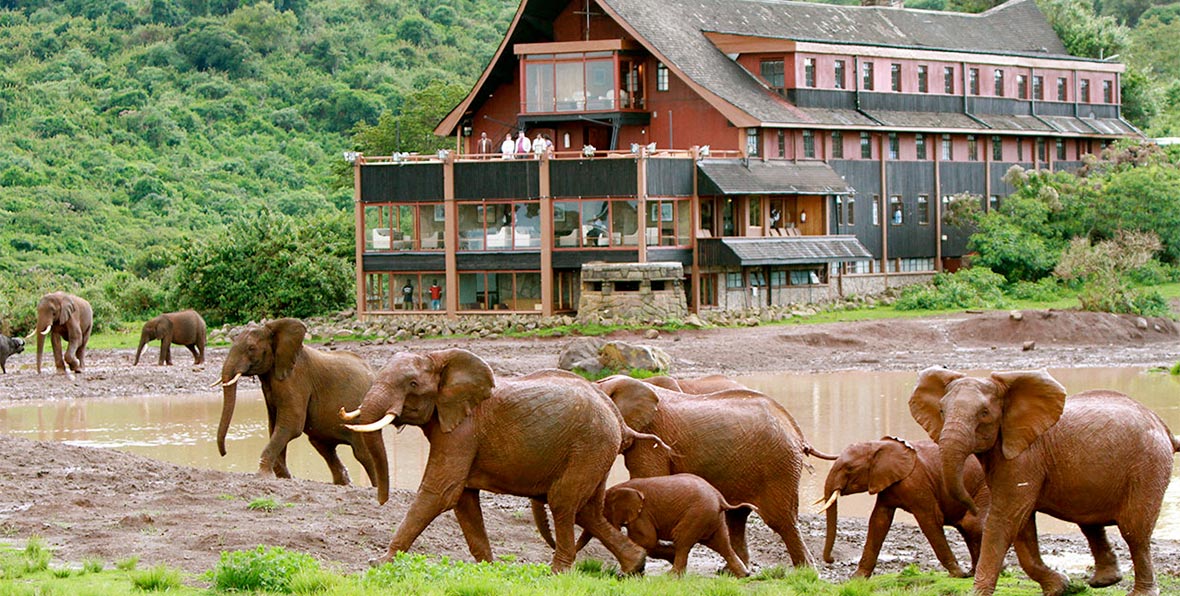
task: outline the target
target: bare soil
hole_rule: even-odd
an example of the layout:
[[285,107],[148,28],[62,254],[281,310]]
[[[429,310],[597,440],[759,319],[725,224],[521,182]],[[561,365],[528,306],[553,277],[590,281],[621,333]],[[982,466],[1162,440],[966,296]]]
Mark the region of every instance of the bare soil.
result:
[[[90,557],[112,562],[139,555],[142,566],[163,563],[197,573],[213,568],[221,552],[267,544],[310,553],[329,565],[347,573],[366,568],[368,559],[383,552],[414,495],[412,491],[394,491],[388,503],[378,507],[372,487],[342,487],[308,480],[278,480],[178,466],[121,452],[0,436],[0,534],[18,542],[36,534],[46,539],[60,562],[78,564]],[[1095,366],[1170,366],[1180,360],[1180,331],[1171,320],[1066,311],[1024,311],[1018,321],[1006,312],[968,313],[936,317],[852,323],[690,330],[644,339],[639,332],[618,334],[618,338],[656,346],[673,356],[673,375],[688,376],[718,373],[734,375],[779,371],[918,370],[937,363],[959,369],[1014,369]],[[139,367],[131,367],[132,350],[94,350],[87,355],[87,371],[75,377],[35,373],[33,348],[8,360],[9,375],[0,375],[0,400],[82,398],[109,399],[135,395],[210,391],[226,348],[209,349],[207,366],[194,368],[186,351],[174,352],[175,367],[156,367],[152,348]],[[391,344],[340,343],[332,347],[357,351],[379,368],[394,351],[464,347],[483,357],[499,375],[514,375],[554,366],[569,338],[419,339]],[[548,562],[551,554],[534,529],[526,500],[485,494],[483,510],[495,553],[527,562]],[[865,520],[843,519],[832,566],[819,562],[825,524],[821,516],[803,513],[802,531],[823,577],[842,581],[854,570],[864,540]],[[896,523],[877,571],[891,573],[914,561],[927,570],[941,569],[917,527]],[[414,544],[414,551],[471,560],[452,514],[438,518]],[[752,559],[757,567],[790,564],[781,541],[755,519],[749,529]],[[1180,537],[1156,535],[1154,551],[1157,572],[1180,576]],[[1044,553],[1089,555],[1081,535],[1043,537]],[[723,565],[709,550],[696,548],[691,571],[709,574]],[[247,508],[252,499],[268,496],[281,505],[272,512]],[[610,561],[610,555],[595,542],[581,556]],[[1130,560],[1116,531],[1110,533],[1124,565]],[[660,573],[668,568],[661,562],[648,562],[649,572]],[[957,547],[961,562],[967,560],[965,549]]]

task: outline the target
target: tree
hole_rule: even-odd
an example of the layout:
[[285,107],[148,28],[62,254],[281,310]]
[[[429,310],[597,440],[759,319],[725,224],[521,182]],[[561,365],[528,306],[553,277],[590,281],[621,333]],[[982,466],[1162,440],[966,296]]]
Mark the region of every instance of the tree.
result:
[[1038,5],[1043,12],[1071,55],[1099,59],[1119,54],[1127,44],[1127,29],[1110,16],[1096,16],[1091,5],[1084,0],[1038,0]]
[[1055,274],[1063,280],[1081,280],[1084,284],[1079,296],[1079,302],[1084,310],[1162,316],[1168,313],[1167,303],[1157,292],[1139,290],[1133,287],[1127,277],[1130,272],[1147,264],[1161,247],[1159,236],[1151,232],[1126,232],[1120,231],[1111,239],[1093,243],[1087,238],[1074,238],[1064,252],[1055,270]]
[[255,54],[245,38],[216,21],[209,19],[195,19],[189,23],[187,32],[178,37],[176,43],[177,50],[195,67],[200,70],[216,69],[233,76],[247,76],[253,74],[256,70],[252,62]]
[[398,111],[388,111],[382,114],[375,126],[364,124],[358,125],[354,137],[354,146],[367,155],[387,155],[397,152],[433,153],[441,149],[453,149],[453,140],[434,135],[433,130],[453,106],[459,103],[467,92],[461,85],[433,81],[422,89],[411,93]]

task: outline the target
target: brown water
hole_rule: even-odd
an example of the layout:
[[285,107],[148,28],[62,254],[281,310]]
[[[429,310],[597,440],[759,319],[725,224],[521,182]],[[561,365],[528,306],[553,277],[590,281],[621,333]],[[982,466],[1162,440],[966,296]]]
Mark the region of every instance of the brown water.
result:
[[[260,391],[240,391],[237,407],[227,440],[227,457],[219,457],[216,445],[216,429],[221,406],[221,393],[216,393],[96,400],[25,401],[0,408],[0,432],[32,439],[62,441],[78,445],[114,448],[177,464],[228,471],[255,472],[257,459],[266,442],[265,410]],[[794,415],[810,442],[821,450],[836,454],[848,443],[895,435],[914,440],[926,438],[924,431],[910,418],[907,401],[917,374],[913,372],[844,372],[837,373],[756,375],[739,379],[783,402]],[[1156,411],[1176,433],[1180,431],[1180,384],[1170,376],[1129,368],[1109,369],[1066,369],[1050,371],[1072,393],[1101,387],[1126,392]],[[397,488],[414,489],[418,486],[429,448],[418,428],[407,428],[401,433],[385,430],[393,483]],[[302,436],[288,446],[288,464],[293,476],[330,482],[326,464]],[[1155,535],[1180,540],[1180,466],[1176,466]],[[812,458],[814,473],[804,475],[801,491],[804,513],[817,510],[809,504],[820,497],[829,462]],[[841,515],[867,517],[874,497],[855,495],[841,499]],[[339,449],[355,483],[367,485],[367,478],[346,445]],[[1040,531],[1050,533],[1077,533],[1077,527],[1041,516]],[[627,479],[620,460],[612,471],[611,484]],[[913,523],[912,518],[899,513],[899,521]]]

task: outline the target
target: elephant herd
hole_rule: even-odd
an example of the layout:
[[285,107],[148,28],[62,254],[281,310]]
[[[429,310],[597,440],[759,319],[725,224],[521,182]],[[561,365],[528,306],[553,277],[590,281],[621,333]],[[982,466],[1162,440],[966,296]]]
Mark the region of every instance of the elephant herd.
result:
[[[307,327],[295,318],[246,327],[233,341],[215,384],[224,390],[217,445],[222,454],[241,376],[257,376],[266,401],[270,439],[260,456],[260,475],[287,477],[286,444],[304,433],[328,464],[336,484],[349,484],[348,472],[335,453],[337,445],[349,444],[384,504],[389,494],[388,462],[381,431],[387,425],[420,427],[430,446],[421,485],[379,564],[408,549],[438,515],[453,509],[472,556],[482,562],[493,558],[480,506],[481,491],[528,497],[542,537],[553,547],[552,571],[569,570],[580,547],[597,538],[617,559],[622,573],[641,573],[648,556],[672,561],[675,574],[684,571],[689,548],[700,542],[718,552],[736,577],[749,573],[746,521],[753,511],[780,537],[794,566],[814,564],[799,530],[799,481],[808,457],[835,460],[823,486],[827,525],[823,558],[831,563],[839,496],[863,492],[877,495],[856,576],[871,576],[897,508],[912,513],[942,565],[955,577],[973,576],[976,594],[992,595],[1007,552],[1014,545],[1021,568],[1051,596],[1065,593],[1068,578],[1045,565],[1037,548],[1036,511],[1079,525],[1095,559],[1092,587],[1116,584],[1122,577],[1104,528],[1117,526],[1132,556],[1135,595],[1157,594],[1149,544],[1180,443],[1157,415],[1125,395],[1108,390],[1071,395],[1045,371],[996,372],[982,379],[936,366],[921,372],[910,398],[911,414],[932,440],[912,442],[895,437],[849,445],[836,457],[813,449],[788,411],[772,398],[720,375],[696,379],[610,377],[593,383],[563,370],[544,370],[520,377],[498,377],[480,357],[464,349],[396,353],[376,374],[361,357],[345,351],[323,352],[303,343]],[[57,292],[38,304],[38,365],[43,336],[52,333],[57,370],[81,370],[92,319],[88,302]],[[188,346],[198,364],[204,360],[204,321],[193,311],[163,315],[145,325],[135,360],[150,339],[162,338],[160,364],[170,363],[169,342]],[[965,541],[972,567],[960,566],[946,541],[945,526],[954,527]],[[620,454],[632,480],[607,489],[607,474]],[[71,350],[61,357],[62,337]]]

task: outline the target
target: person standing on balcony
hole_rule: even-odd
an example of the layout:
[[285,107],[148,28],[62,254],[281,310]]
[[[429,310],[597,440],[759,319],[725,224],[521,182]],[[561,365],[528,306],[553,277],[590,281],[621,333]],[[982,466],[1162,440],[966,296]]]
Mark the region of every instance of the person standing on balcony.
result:
[[413,296],[414,292],[414,288],[411,281],[407,280],[402,289],[403,299],[403,308],[406,310],[412,310],[414,301]]
[[516,159],[523,159],[528,158],[532,147],[532,145],[524,130],[520,130],[518,133],[515,144]]
[[507,132],[504,140],[501,144],[501,153],[503,159],[512,159],[515,151],[515,143],[513,140],[511,132]]
[[481,135],[477,143],[477,153],[481,155],[482,158],[486,159],[488,155],[493,153],[494,146],[492,140],[488,137],[486,132],[481,132]]
[[546,142],[541,132],[538,132],[532,142],[532,150],[539,159],[548,149]]

